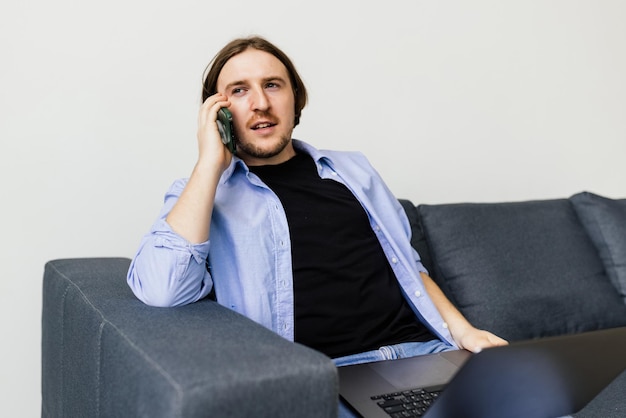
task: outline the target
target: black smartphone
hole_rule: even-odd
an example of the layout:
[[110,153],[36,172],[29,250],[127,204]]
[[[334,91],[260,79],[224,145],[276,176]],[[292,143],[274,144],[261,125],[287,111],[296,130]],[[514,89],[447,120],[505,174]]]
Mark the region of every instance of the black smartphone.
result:
[[230,111],[226,108],[220,108],[218,112],[217,126],[223,143],[228,148],[231,153],[235,154],[236,152],[235,136],[234,131],[232,124],[232,115]]

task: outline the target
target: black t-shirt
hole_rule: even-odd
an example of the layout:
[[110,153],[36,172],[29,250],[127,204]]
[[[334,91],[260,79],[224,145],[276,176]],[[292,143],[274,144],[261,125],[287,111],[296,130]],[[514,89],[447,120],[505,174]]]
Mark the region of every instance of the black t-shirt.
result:
[[412,312],[405,299],[378,240],[373,232],[366,212],[348,188],[338,181],[319,178],[315,163],[309,155],[299,154],[283,164],[250,167],[251,171],[259,176],[279,198],[285,210],[290,232],[294,285],[295,341],[316,349],[332,357],[337,357],[375,349],[385,345],[411,341],[425,341],[435,338]]

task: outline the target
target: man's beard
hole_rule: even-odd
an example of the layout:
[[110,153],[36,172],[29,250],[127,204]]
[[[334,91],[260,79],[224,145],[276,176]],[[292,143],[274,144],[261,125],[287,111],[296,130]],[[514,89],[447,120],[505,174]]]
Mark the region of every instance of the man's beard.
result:
[[251,157],[259,159],[265,159],[273,157],[281,153],[287,146],[291,140],[290,136],[285,135],[287,136],[281,137],[280,142],[276,143],[272,148],[267,149],[249,142],[237,141],[237,148],[245,154]]

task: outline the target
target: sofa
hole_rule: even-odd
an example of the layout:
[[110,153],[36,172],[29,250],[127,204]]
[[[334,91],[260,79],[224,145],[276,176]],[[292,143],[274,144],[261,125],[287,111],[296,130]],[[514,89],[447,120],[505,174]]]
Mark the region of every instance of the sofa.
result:
[[[125,281],[130,260],[124,258],[58,259],[46,263],[43,282],[42,338],[42,417],[331,417],[337,414],[338,381],[335,367],[328,357],[301,345],[292,343],[208,298],[191,305],[174,308],[155,308],[144,305],[133,296]],[[435,281],[458,308],[476,326],[490,330],[512,341],[626,326],[626,199],[611,199],[584,191],[569,198],[518,202],[415,205],[407,200],[399,200],[408,215],[413,233],[412,242]],[[622,374],[579,413],[577,417],[626,417],[626,372]]]

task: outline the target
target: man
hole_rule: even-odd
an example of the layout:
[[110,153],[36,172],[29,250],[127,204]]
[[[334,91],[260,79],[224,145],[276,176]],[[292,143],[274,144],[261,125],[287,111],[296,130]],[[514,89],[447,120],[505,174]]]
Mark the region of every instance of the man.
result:
[[[145,236],[128,272],[128,282],[138,298],[150,305],[172,306],[195,302],[213,291],[218,302],[249,317],[285,337],[324,352],[341,365],[462,348],[475,352],[487,347],[507,343],[489,332],[474,328],[447,299],[427,274],[410,244],[410,228],[400,205],[365,158],[359,153],[321,151],[291,137],[306,102],[306,90],[291,61],[282,51],[260,37],[233,40],[216,55],[204,79],[203,102],[198,115],[198,159],[189,179],[176,181],[166,196],[163,211],[149,234]],[[237,149],[234,157],[221,142],[216,122],[218,109],[225,107],[232,112]]]

